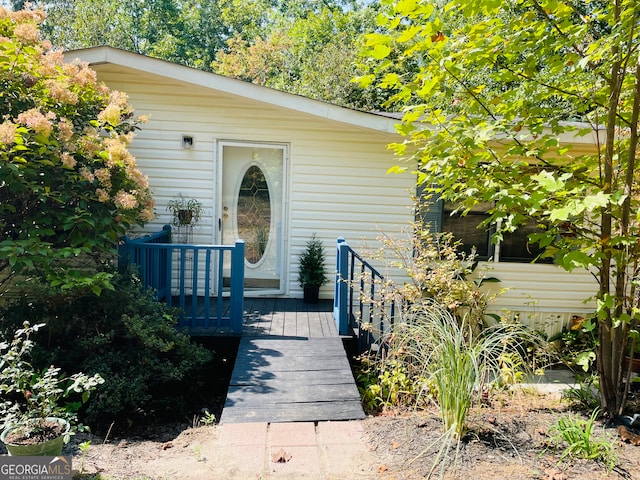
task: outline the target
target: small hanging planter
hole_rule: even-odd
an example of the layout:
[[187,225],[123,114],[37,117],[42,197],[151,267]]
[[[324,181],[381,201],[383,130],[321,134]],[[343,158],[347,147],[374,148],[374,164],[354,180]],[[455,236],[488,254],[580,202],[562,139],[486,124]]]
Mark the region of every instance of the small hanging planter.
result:
[[192,226],[196,225],[200,220],[203,208],[201,203],[196,198],[186,199],[181,194],[176,198],[170,200],[167,205],[167,211],[171,212],[173,217],[172,221],[172,225],[177,227]]
[[178,211],[178,220],[180,225],[187,225],[191,224],[193,217],[193,211],[191,210],[187,210],[183,209]]

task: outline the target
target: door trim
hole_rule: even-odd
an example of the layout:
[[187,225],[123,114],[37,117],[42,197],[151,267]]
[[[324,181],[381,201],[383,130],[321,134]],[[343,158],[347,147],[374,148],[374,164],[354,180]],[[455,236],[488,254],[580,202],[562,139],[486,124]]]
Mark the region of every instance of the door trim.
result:
[[215,158],[214,173],[214,227],[213,240],[215,244],[222,244],[223,192],[222,184],[223,174],[223,155],[224,147],[269,148],[281,149],[283,158],[282,173],[282,202],[280,215],[282,219],[280,230],[281,236],[279,248],[276,249],[277,253],[276,262],[280,263],[280,289],[245,290],[245,297],[274,296],[286,296],[289,291],[289,271],[290,267],[289,250],[289,190],[290,186],[289,175],[290,154],[291,146],[289,142],[272,142],[228,139],[214,139]]

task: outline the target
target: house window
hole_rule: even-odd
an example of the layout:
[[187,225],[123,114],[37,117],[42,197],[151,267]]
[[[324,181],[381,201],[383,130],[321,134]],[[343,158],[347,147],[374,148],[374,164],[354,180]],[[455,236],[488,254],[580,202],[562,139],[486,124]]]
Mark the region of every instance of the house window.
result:
[[520,226],[516,231],[503,234],[503,238],[500,243],[499,260],[503,262],[531,262],[535,260],[536,263],[552,263],[552,259],[548,258],[538,258],[543,251],[538,244],[534,243],[533,244],[528,241],[529,235],[540,231],[540,228],[535,220],[528,220],[525,224]]
[[475,251],[479,260],[486,260],[493,254],[490,239],[491,232],[489,227],[479,228],[480,224],[489,217],[488,211],[490,207],[490,203],[480,203],[473,207],[467,214],[463,216],[456,212],[456,206],[449,202],[444,202],[442,206],[442,215],[441,232],[451,232],[455,240],[460,241],[462,251],[467,254]]
[[553,259],[543,258],[538,258],[542,251],[537,244],[530,243],[528,239],[530,234],[540,231],[536,221],[530,220],[513,232],[504,233],[498,251],[491,242],[492,226],[478,228],[482,222],[489,218],[490,203],[482,202],[473,207],[467,214],[463,216],[456,212],[456,205],[438,200],[431,205],[430,212],[431,219],[435,218],[436,212],[440,214],[439,223],[437,231],[449,232],[453,234],[454,239],[461,242],[461,250],[468,254],[475,250],[478,260],[486,260],[494,258],[502,262],[551,263]]

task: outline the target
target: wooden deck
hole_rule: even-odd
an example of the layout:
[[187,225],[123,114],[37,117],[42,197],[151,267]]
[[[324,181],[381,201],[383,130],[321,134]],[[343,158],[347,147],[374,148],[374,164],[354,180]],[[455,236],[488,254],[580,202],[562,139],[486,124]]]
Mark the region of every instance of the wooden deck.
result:
[[243,336],[272,336],[324,338],[329,337],[339,337],[335,321],[333,317],[333,302],[329,300],[322,300],[317,305],[303,303],[301,299],[247,298],[244,306],[245,316]]
[[364,415],[357,390],[342,340],[338,335],[332,312],[332,302],[324,301],[317,305],[307,305],[296,299],[245,299],[245,325],[220,423],[316,421],[363,419]]
[[[267,335],[313,337],[337,337],[338,333],[335,321],[333,317],[333,302],[329,300],[321,300],[316,306],[303,303],[301,299],[265,298],[244,298],[244,326],[242,336],[258,336]],[[206,325],[199,322],[184,329],[192,336],[222,336],[233,335],[229,327],[218,327]],[[190,317],[192,313],[192,296],[185,296],[184,310],[186,317]],[[198,311],[195,315],[203,315],[203,297],[197,297],[196,302]],[[223,301],[222,315],[228,315],[229,302],[226,297]],[[180,307],[179,297],[173,297],[173,306]]]

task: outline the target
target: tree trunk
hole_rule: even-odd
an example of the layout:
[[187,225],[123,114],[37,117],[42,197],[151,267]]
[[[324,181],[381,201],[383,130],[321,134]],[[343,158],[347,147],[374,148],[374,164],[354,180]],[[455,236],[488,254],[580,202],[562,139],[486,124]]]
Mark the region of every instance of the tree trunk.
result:
[[[612,232],[612,204],[603,210],[601,217],[600,244],[600,252],[603,257],[599,276],[600,286],[599,299],[606,304],[599,313],[599,342],[597,354],[597,364],[600,383],[600,392],[603,411],[609,418],[614,417],[619,410],[621,401],[619,393],[618,382],[620,378],[621,352],[622,346],[619,342],[620,337],[615,330],[615,317],[622,299],[616,298],[614,306],[609,304],[611,285],[611,272],[613,267],[611,238]],[[602,177],[602,192],[608,196],[613,192],[615,152],[616,124],[622,77],[621,72],[621,65],[618,49],[614,46],[611,53],[615,59],[612,63],[609,81],[610,87],[610,93],[606,123],[606,133]],[[617,6],[615,17],[619,19],[619,10]]]

